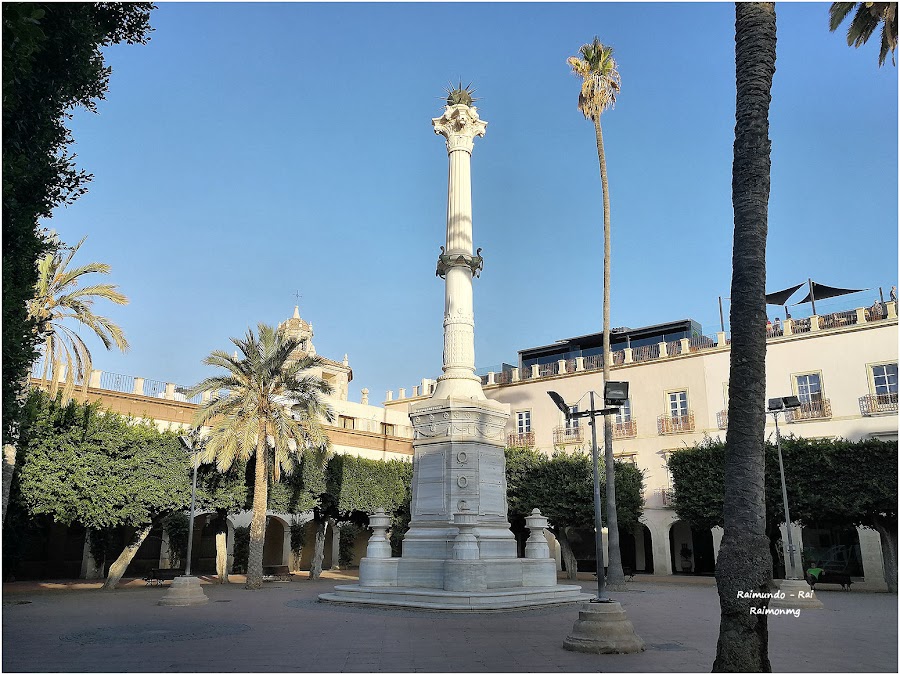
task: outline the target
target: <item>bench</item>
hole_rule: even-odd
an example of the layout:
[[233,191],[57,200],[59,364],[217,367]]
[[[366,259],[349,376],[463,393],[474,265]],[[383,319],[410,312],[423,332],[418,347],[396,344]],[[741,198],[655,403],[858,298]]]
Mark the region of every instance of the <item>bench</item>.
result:
[[291,576],[289,568],[287,565],[264,565],[263,568],[264,580],[290,580]]
[[817,578],[807,573],[806,580],[814,591],[816,584],[839,584],[843,590],[850,591],[852,582],[850,575],[841,573],[824,571]]
[[147,582],[147,585],[151,585],[155,582],[156,585],[161,585],[162,582],[168,580],[172,580],[176,577],[184,575],[186,569],[173,569],[152,568],[147,576],[143,577],[143,580]]

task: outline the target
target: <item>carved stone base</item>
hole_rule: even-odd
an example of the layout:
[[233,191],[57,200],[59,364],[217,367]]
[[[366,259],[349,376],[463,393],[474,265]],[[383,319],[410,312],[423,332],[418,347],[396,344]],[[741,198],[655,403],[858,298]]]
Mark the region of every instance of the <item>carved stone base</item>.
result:
[[181,606],[202,605],[208,603],[209,600],[203,591],[199,579],[194,576],[181,576],[173,578],[171,587],[158,603],[159,605],[168,606]]
[[772,598],[769,603],[769,608],[802,609],[824,609],[823,605],[815,595],[814,591],[804,579],[785,579],[776,581],[780,591],[784,592],[785,598]]
[[335,586],[334,592],[320,595],[319,601],[342,604],[357,604],[404,608],[413,608],[463,612],[474,612],[521,609],[531,607],[582,602],[589,597],[583,593],[581,587],[572,585],[543,587],[489,589],[481,591],[455,591],[410,587],[380,588],[367,588],[357,585]]
[[616,653],[636,653],[644,650],[644,641],[635,634],[633,626],[618,602],[600,602],[584,604],[579,613],[579,618],[575,623],[572,631],[564,640],[563,647],[567,650],[599,654]]

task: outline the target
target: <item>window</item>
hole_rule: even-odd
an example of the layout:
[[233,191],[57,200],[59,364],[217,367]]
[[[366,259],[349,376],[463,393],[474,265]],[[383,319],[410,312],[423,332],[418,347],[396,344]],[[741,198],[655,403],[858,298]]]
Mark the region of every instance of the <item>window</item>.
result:
[[669,392],[668,396],[670,416],[674,418],[678,418],[687,416],[688,412],[687,395],[687,391],[679,391],[675,392]]
[[395,428],[393,424],[381,423],[381,433],[385,435],[391,435],[391,436],[395,435]]
[[[567,418],[566,420],[565,427],[567,431],[571,431],[579,428],[579,424],[580,420],[577,418]],[[576,405],[570,407],[570,413],[574,414],[578,413],[578,406]]]
[[807,373],[809,374],[796,375],[795,380],[797,395],[802,404],[813,404],[821,401],[822,397],[821,378],[819,373]]
[[519,411],[515,414],[517,415],[517,433],[522,434],[531,432],[531,415],[530,411]]
[[875,396],[888,398],[892,395],[896,397],[898,390],[898,363],[889,363],[876,365],[871,367],[872,379]]
[[341,415],[339,418],[339,426],[345,429],[355,429],[355,418],[345,416]]
[[616,414],[615,419],[616,425],[621,425],[626,422],[631,422],[631,410],[630,399],[627,399]]

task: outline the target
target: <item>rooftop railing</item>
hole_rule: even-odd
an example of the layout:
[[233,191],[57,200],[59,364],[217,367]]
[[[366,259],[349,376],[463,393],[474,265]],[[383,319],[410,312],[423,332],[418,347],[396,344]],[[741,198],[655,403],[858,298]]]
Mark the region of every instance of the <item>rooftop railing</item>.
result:
[[[764,327],[768,339],[781,340],[790,336],[842,329],[890,320],[897,322],[896,302],[877,303],[869,307],[863,307],[794,319],[787,319],[779,326]],[[727,332],[720,332],[713,336],[698,335],[678,340],[616,350],[611,353],[611,365],[619,366],[650,362],[675,357],[680,357],[709,350],[726,348],[732,342]],[[481,377],[482,385],[494,385],[513,384],[521,381],[594,371],[603,369],[603,355],[595,355],[570,357],[534,367],[528,366],[494,373],[492,382],[489,374]]]

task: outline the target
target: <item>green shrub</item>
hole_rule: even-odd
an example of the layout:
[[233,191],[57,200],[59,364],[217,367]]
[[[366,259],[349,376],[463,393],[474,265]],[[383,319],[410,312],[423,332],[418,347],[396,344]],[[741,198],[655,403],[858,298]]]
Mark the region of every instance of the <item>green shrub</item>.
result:
[[233,561],[233,565],[232,569],[234,574],[246,574],[248,565],[249,555],[250,529],[249,525],[242,527],[235,527],[234,532]]

